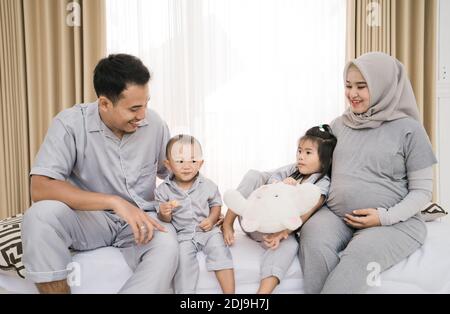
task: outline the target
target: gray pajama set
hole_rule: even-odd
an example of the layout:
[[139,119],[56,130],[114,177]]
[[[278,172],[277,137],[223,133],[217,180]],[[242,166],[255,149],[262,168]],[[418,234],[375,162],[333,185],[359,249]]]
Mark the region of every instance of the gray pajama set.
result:
[[[426,227],[420,215],[420,209],[431,199],[432,183],[432,165],[437,163],[427,135],[420,123],[410,118],[405,118],[384,122],[380,127],[355,130],[346,126],[340,116],[331,125],[338,140],[333,157],[332,178],[327,205],[311,217],[300,230],[300,249],[299,256],[304,274],[305,291],[309,293],[364,293],[370,286],[369,274],[373,269],[368,268],[370,263],[377,263],[381,272],[396,264],[414,252],[423,244],[426,237]],[[356,230],[345,224],[342,218],[353,210],[367,208],[377,208],[382,226]]]
[[222,206],[222,200],[217,185],[210,180],[199,174],[190,189],[186,191],[183,190],[174,182],[172,173],[155,189],[155,199],[160,203],[176,200],[179,206],[174,209],[172,215],[172,223],[177,233],[180,251],[178,268],[175,275],[174,280],[175,293],[188,294],[192,294],[196,292],[197,283],[199,275],[199,268],[198,261],[196,256],[199,251],[203,251],[206,256],[206,267],[208,271],[215,271],[234,268],[231,253],[229,249],[225,244],[222,233],[218,227],[214,226],[212,230],[205,232],[198,225],[210,215],[210,208],[217,206]]
[[[119,196],[145,211],[156,220],[156,205],[154,198],[155,181],[157,175],[162,178],[168,175],[162,162],[165,158],[165,146],[170,136],[168,128],[155,111],[148,109],[146,118],[134,133],[126,134],[120,139],[102,122],[96,103],[76,105],[59,113],[54,119],[40,148],[30,175],[39,175],[62,181],[66,181],[83,190]],[[81,211],[70,208],[60,201],[44,200],[35,203],[26,211],[22,225],[23,259],[26,270],[26,278],[37,283],[56,281],[65,279],[68,274],[67,266],[72,261],[70,249],[79,251],[90,250],[111,245],[120,248],[127,262],[135,272],[121,289],[121,293],[166,293],[171,291],[171,284],[178,262],[178,246],[175,231],[171,225],[162,223],[168,231],[167,233],[155,231],[153,239],[145,245],[136,245],[131,227],[123,220],[107,208],[103,211]]]
[[[280,242],[276,250],[269,249],[264,243],[263,238],[265,234],[258,232],[246,233],[251,238],[259,243],[265,250],[261,263],[261,268],[260,275],[261,279],[267,278],[272,276],[276,277],[281,282],[295,258],[298,252],[298,243],[293,233],[286,239]],[[297,169],[296,163],[281,168],[271,173],[258,173],[257,171],[251,170],[245,175],[237,190],[246,198],[256,189],[265,184],[269,184],[286,179],[294,173]],[[319,187],[322,195],[326,198],[328,194],[330,183],[329,177],[325,176],[316,182],[320,175],[316,173],[312,175],[302,183],[313,183]]]

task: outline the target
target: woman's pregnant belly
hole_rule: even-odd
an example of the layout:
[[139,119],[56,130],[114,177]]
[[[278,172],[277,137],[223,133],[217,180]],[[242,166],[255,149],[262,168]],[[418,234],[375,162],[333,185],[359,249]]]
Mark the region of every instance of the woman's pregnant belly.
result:
[[337,174],[332,177],[331,182],[329,196],[327,202],[328,207],[337,215],[341,217],[357,209],[376,208],[382,207],[388,209],[395,205],[405,197],[408,190],[395,186],[395,183],[389,180],[368,180],[361,177],[352,176],[344,174]]

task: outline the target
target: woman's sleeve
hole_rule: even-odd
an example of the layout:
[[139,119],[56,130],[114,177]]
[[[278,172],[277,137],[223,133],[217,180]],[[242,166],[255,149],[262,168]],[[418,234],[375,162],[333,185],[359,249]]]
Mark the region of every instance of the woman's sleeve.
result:
[[437,163],[437,160],[433,151],[431,143],[427,134],[423,126],[417,123],[412,131],[408,132],[405,136],[403,143],[403,150],[405,158],[405,163],[407,174],[415,171],[424,169],[433,165]]
[[394,206],[388,209],[382,208],[378,208],[378,212],[381,224],[381,225],[386,226],[392,225],[406,220],[415,215],[429,203],[432,197],[433,183],[433,170],[431,166],[424,169],[412,172],[408,174],[408,180],[409,192],[403,200]]
[[394,206],[388,209],[378,208],[381,224],[384,225],[390,225],[404,221],[415,215],[422,210],[427,203],[431,201],[433,188],[433,171],[432,167],[437,161],[427,134],[421,123],[417,123],[405,136],[403,143],[403,150],[405,161],[406,174],[408,182],[408,193],[403,200]]

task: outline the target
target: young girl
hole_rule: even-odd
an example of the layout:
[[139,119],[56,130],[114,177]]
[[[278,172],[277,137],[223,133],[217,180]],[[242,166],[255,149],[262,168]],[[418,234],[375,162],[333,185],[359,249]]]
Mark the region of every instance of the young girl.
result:
[[[267,182],[260,182],[259,185],[275,183],[279,181],[293,185],[309,182],[315,184],[320,188],[322,195],[318,204],[307,213],[300,217],[304,223],[318,209],[322,206],[327,196],[330,183],[329,175],[331,170],[332,154],[337,141],[328,125],[320,125],[320,126],[309,129],[303,137],[298,141],[297,158],[297,163],[278,169],[268,178]],[[255,241],[260,242],[266,250],[261,263],[261,280],[258,293],[264,294],[271,293],[283,278],[295,258],[298,251],[298,244],[293,234],[293,230],[285,230],[280,232],[272,234],[263,234],[256,232],[248,234]],[[234,242],[234,233],[233,224],[237,216],[230,208],[226,214],[223,226],[223,234],[226,245],[232,245]],[[259,187],[258,184],[250,187],[245,185],[247,181],[245,177],[238,189],[244,197],[248,197],[253,190]],[[247,176],[251,176],[251,172]]]

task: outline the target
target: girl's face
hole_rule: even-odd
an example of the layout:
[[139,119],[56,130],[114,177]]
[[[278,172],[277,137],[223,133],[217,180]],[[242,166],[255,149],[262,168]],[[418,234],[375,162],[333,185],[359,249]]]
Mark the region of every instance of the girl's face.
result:
[[359,70],[354,66],[350,66],[350,67],[347,73],[345,93],[346,98],[350,106],[353,113],[360,114],[367,112],[370,106],[370,96],[368,86],[366,81]]
[[309,140],[304,140],[299,143],[297,154],[297,167],[299,171],[302,175],[308,175],[321,172],[321,165],[318,152],[318,144]]

